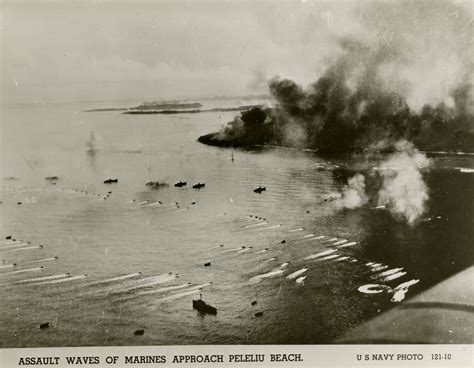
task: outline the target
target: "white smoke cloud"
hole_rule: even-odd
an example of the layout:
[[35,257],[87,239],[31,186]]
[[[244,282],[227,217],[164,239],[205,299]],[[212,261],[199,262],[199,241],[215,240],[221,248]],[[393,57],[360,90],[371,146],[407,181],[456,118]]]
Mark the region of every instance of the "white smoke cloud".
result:
[[365,179],[364,175],[360,174],[356,174],[348,180],[348,184],[344,187],[340,193],[333,194],[332,197],[337,199],[335,201],[335,206],[340,209],[344,208],[353,209],[361,206],[368,202],[368,198],[365,189]]
[[415,148],[412,143],[405,140],[400,140],[395,145],[396,152],[389,156],[379,167],[379,173],[384,181],[381,189],[378,193],[378,206],[384,206],[397,218],[401,218],[407,221],[411,226],[426,210],[426,204],[429,198],[428,188],[423,179],[422,174],[422,170],[427,169],[430,165],[430,160],[422,153]]
[[[422,172],[430,167],[431,163],[425,154],[416,149],[410,141],[400,140],[394,144],[395,152],[380,163],[376,169],[378,174],[382,179],[382,185],[376,194],[377,208],[386,208],[395,218],[404,220],[411,226],[426,212],[429,195],[428,188],[423,179]],[[332,193],[327,198],[333,201],[336,209],[354,209],[362,206],[369,201],[367,193],[364,175],[358,173],[349,179],[347,184],[340,192]]]

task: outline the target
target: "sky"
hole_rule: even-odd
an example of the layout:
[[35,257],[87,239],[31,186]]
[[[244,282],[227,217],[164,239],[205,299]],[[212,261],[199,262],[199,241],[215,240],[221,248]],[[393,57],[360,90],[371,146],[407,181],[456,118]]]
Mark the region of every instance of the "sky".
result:
[[[338,46],[340,38],[356,36],[371,42],[396,42],[401,33],[416,52],[417,69],[397,68],[397,75],[418,82],[426,92],[433,88],[417,72],[426,69],[442,75],[445,80],[465,78],[465,59],[472,55],[472,1],[456,3],[457,8],[436,2],[433,11],[417,3],[401,7],[361,1],[354,2],[326,1],[129,1],[112,2],[96,1],[2,1],[1,6],[1,87],[2,103],[28,103],[80,101],[149,100],[179,97],[257,94],[267,93],[266,81],[276,75],[293,79],[302,84],[313,82],[343,50]],[[458,49],[464,49],[464,54],[458,57]],[[419,37],[421,31],[428,36]]]

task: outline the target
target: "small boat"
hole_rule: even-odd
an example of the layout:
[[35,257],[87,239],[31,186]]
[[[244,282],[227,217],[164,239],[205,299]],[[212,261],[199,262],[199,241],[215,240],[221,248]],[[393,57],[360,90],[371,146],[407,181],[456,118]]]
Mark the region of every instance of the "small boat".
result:
[[254,192],[260,194],[264,191],[266,191],[266,187],[263,187],[259,186],[258,188],[254,189]]
[[202,300],[202,293],[200,296],[200,299],[192,301],[193,309],[195,309],[202,313],[214,315],[218,314],[217,313],[217,309],[214,307],[210,305],[209,305]]
[[180,182],[174,184],[175,187],[183,187],[187,185],[187,183],[182,181],[178,181]]
[[200,189],[204,187],[205,187],[205,183],[200,183],[198,182],[197,184],[193,185],[193,188],[196,189]]
[[169,184],[163,183],[161,183],[157,181],[150,181],[145,184],[145,185],[152,188],[166,187]]
[[106,180],[105,179],[104,184],[118,183],[118,179],[112,179],[110,178]]

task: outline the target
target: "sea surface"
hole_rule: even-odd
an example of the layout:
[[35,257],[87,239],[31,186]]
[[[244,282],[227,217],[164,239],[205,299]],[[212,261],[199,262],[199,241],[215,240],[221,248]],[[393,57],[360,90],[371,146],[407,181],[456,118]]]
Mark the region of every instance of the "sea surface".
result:
[[[119,104],[89,103],[7,106],[1,111],[0,212],[0,347],[202,344],[328,344],[351,328],[399,304],[392,300],[397,286],[409,282],[404,297],[409,298],[473,264],[474,157],[469,155],[431,154],[432,167],[422,175],[430,191],[425,213],[413,226],[391,215],[385,208],[377,208],[376,198],[358,209],[339,209],[329,198],[345,185],[340,172],[362,172],[368,176],[384,157],[319,157],[315,152],[295,149],[263,147],[252,150],[232,150],[202,145],[195,140],[233,119],[237,112],[160,115],[126,115],[118,111],[84,112],[85,109],[124,106]],[[192,308],[192,300],[201,297],[218,310],[217,315],[202,314]],[[249,105],[249,101],[204,101],[209,107]],[[359,291],[360,286],[375,284],[375,294]],[[159,181],[158,187],[145,186],[148,181]],[[206,184],[201,190],[191,188],[198,182]],[[260,195],[253,190],[259,186],[267,188]],[[105,179],[118,179],[118,183],[104,184]],[[182,188],[174,186],[179,180],[188,183]],[[142,101],[124,105],[134,107]]]

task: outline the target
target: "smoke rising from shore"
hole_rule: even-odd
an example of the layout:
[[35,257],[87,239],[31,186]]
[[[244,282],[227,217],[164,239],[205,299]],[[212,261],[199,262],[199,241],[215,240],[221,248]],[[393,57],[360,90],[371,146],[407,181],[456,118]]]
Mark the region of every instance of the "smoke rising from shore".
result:
[[[374,175],[382,180],[373,195],[372,202],[376,202],[378,208],[385,208],[397,219],[405,221],[412,226],[426,211],[429,198],[428,188],[423,179],[423,172],[429,169],[431,162],[426,156],[415,148],[412,143],[405,140],[399,140],[394,145],[395,152],[392,153],[376,167]],[[365,177],[362,173],[357,173],[349,179],[340,192],[333,193],[328,197],[334,200],[335,209],[354,209],[364,205],[370,200],[366,190]]]
[[[203,143],[222,146],[278,145],[313,149],[319,153],[332,154],[364,152],[370,154],[377,152],[391,153],[378,172],[383,184],[375,199],[395,216],[413,224],[425,211],[429,194],[421,172],[429,167],[429,160],[420,151],[474,152],[474,65],[472,58],[474,47],[473,11],[461,3],[442,2],[430,3],[412,1],[397,3],[385,2],[360,4],[359,24],[351,34],[335,34],[330,47],[334,49],[324,71],[310,84],[301,84],[289,79],[275,77],[269,81],[269,91],[273,99],[272,107],[255,108],[244,112],[217,133],[205,135],[198,139]],[[342,191],[334,196],[337,208],[355,208],[366,203],[365,179],[361,174],[353,177]]]
[[379,173],[383,180],[382,188],[378,194],[378,206],[385,206],[396,218],[402,218],[408,222],[408,224],[413,224],[426,210],[426,204],[429,198],[428,188],[423,179],[422,171],[430,167],[430,160],[422,153],[417,150],[410,142],[404,141],[400,141],[395,144],[396,152],[390,155],[379,167]]
[[301,85],[289,79],[275,77],[269,81],[269,91],[274,101],[273,107],[256,109],[250,114],[244,113],[216,134],[201,137],[203,143],[228,146],[263,145],[267,144],[311,148],[323,153],[334,153],[377,150],[393,150],[395,142],[405,138],[421,150],[474,151],[474,105],[472,52],[474,39],[471,14],[459,4],[441,3],[404,2],[400,4],[373,3],[362,6],[364,11],[358,20],[362,22],[361,31],[348,35],[334,35],[332,58],[323,72],[313,83]]
[[365,177],[361,174],[356,174],[348,180],[347,184],[340,193],[335,194],[331,195],[336,197],[335,204],[336,208],[342,208],[353,209],[361,206],[367,203],[368,199],[365,188]]

